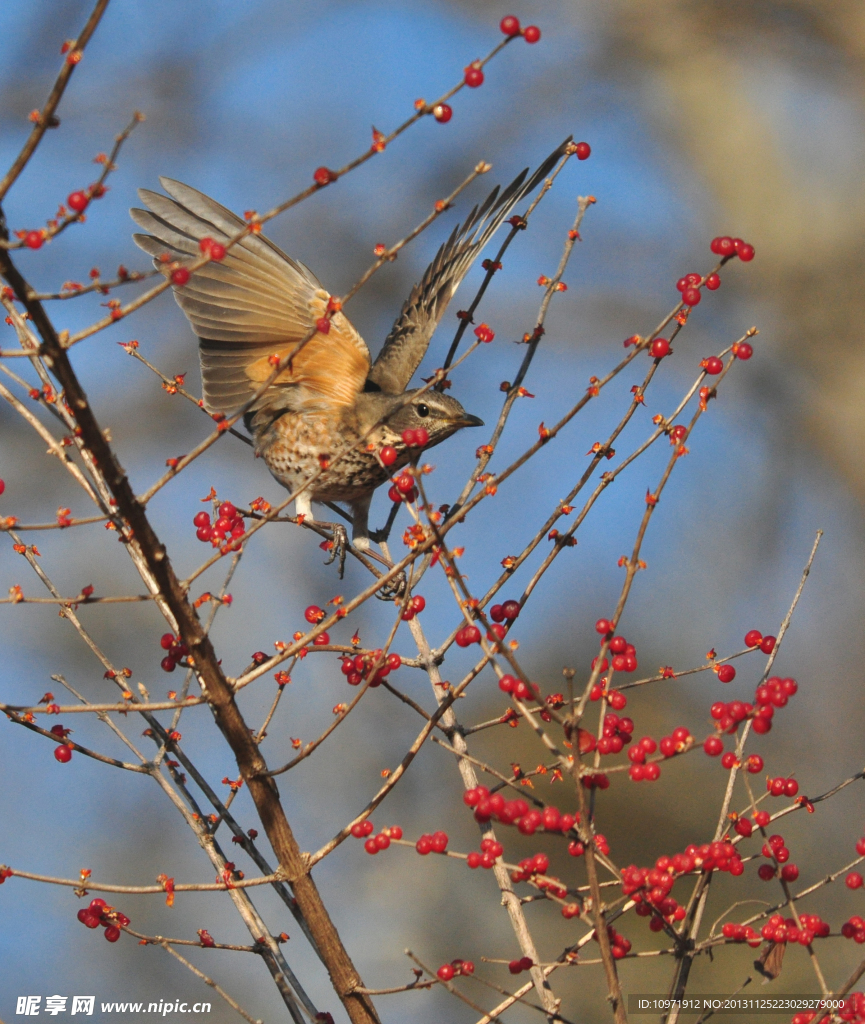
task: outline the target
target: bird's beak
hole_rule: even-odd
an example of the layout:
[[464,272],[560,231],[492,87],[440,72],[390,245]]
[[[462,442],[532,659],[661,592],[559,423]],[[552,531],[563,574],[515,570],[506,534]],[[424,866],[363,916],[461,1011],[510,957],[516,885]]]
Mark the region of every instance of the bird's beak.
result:
[[460,428],[467,427],[475,427],[484,426],[484,421],[473,415],[465,413],[464,416],[454,420],[454,425]]

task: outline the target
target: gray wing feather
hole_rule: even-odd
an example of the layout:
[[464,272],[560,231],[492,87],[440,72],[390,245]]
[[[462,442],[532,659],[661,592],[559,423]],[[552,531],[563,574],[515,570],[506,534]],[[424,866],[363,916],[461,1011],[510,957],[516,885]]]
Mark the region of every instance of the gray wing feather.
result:
[[569,136],[527,180],[527,168],[500,194],[498,185],[483,203],[472,210],[464,224],[456,227],[447,242],[441,247],[419,283],[414,286],[370,371],[368,379],[385,392],[398,394],[403,392],[426,353],[432,335],[449,302],[478,255],[518,203],[547,177],[571,140]]
[[[283,342],[302,338],[314,324],[315,310],[329,298],[314,274],[305,265],[293,259],[262,235],[247,235],[229,250],[222,261],[210,261],[194,273],[184,287],[174,287],[174,296],[198,337],[206,409],[230,410],[245,402],[255,388],[244,370],[253,362],[272,353]],[[208,196],[176,180],[163,177],[159,179],[168,196],[141,188],[139,196],[148,209],[131,209],[132,218],[147,234],[133,234],[134,242],[154,259],[154,266],[166,273],[174,260],[185,263],[200,255],[199,240],[207,236],[222,244],[245,227],[245,222]],[[369,357],[365,344],[351,327],[352,341],[368,361]]]

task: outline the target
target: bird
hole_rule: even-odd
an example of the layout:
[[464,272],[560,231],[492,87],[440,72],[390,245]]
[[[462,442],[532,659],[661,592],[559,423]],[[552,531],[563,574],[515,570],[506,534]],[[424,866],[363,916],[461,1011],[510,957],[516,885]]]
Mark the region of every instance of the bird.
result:
[[[520,201],[546,178],[571,141],[569,137],[529,176],[527,167],[503,191],[497,187],[457,225],[408,296],[374,363],[363,339],[312,271],[260,233],[248,233],[226,251],[226,242],[249,224],[197,189],[166,176],[159,179],[165,194],[139,188],[138,196],[147,209],[131,208],[131,218],[145,233],[133,233],[134,242],[153,258],[154,266],[172,281],[174,296],[198,338],[204,410],[229,416],[242,409],[255,449],[275,479],[295,497],[296,512],[302,522],[315,521],[311,503],[346,503],[352,512],[352,545],[362,553],[370,550],[369,509],[374,491],[418,454],[405,441],[420,429],[423,449],[437,445],[463,428],[484,425],[442,390],[408,388],[443,313],[477,256]],[[176,273],[216,243],[218,256],[191,273]],[[319,525],[333,527],[334,542],[344,563],[345,530],[339,525],[319,520]],[[305,343],[261,395],[255,396],[277,367],[306,338]],[[380,453],[388,446],[397,456],[385,465]]]

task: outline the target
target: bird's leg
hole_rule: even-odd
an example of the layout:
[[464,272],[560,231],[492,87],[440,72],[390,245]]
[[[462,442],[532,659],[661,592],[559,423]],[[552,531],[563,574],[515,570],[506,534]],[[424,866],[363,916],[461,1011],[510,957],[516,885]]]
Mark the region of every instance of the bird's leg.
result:
[[387,541],[394,522],[401,506],[399,503],[394,503],[391,509],[387,520],[385,526],[378,530],[372,531],[369,535],[372,540],[380,544]]
[[[368,528],[368,518],[372,492],[351,504],[353,515],[353,528],[352,537],[353,545],[369,557],[376,560],[388,569],[392,569],[393,565],[390,559],[372,550],[370,543],[370,536]],[[376,597],[382,600],[389,601],[399,597],[404,593],[407,582],[405,573],[401,572],[376,592]],[[372,539],[379,540],[378,535],[374,534]]]
[[342,524],[318,520],[313,516],[311,499],[308,492],[303,492],[295,499],[295,508],[297,516],[302,516],[304,521],[315,522],[318,526],[330,528],[332,532],[332,546],[329,557],[325,561],[326,565],[332,564],[335,559],[339,558],[339,579],[343,578],[348,546],[348,537],[346,529]]

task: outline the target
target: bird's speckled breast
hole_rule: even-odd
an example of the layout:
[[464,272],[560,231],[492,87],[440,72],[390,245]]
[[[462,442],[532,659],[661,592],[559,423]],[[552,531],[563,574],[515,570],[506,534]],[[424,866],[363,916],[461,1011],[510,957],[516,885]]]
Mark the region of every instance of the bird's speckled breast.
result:
[[[332,461],[335,455],[348,446],[359,443],[359,434],[342,420],[326,413],[317,414],[288,412],[284,414],[256,438],[256,453],[261,457],[276,480],[290,491],[294,491]],[[376,436],[382,431],[378,431],[356,449],[346,453],[310,486],[311,499],[318,501],[354,501],[385,482],[394,470],[406,462],[407,458],[400,459],[397,464],[387,469],[381,466],[375,453],[382,444],[389,443],[390,438]]]

